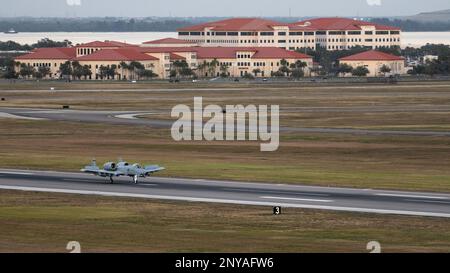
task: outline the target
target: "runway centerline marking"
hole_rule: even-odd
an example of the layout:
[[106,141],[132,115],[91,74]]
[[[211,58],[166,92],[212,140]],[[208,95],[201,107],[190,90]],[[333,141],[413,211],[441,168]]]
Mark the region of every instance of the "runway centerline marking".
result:
[[266,196],[261,196],[260,198],[264,199],[281,200],[297,201],[314,202],[322,202],[326,203],[330,202],[334,202],[333,200],[315,199],[296,198],[281,197],[267,196]]
[[[246,192],[250,193],[263,192],[277,194],[294,194],[294,192],[290,193],[286,192],[281,192],[276,190],[264,189],[257,189],[253,190],[249,189],[238,189],[222,188],[222,190],[230,191],[235,192]],[[308,196],[319,196],[324,197],[331,196],[328,194],[321,194],[309,193],[295,192],[295,195]]]
[[87,180],[77,179],[63,179],[63,181],[72,182],[97,182],[94,180],[89,180],[85,179]]
[[397,194],[391,194],[377,193],[379,194],[374,194],[378,196],[391,197],[399,197],[410,198],[427,199],[433,199],[444,200],[448,200],[448,198],[439,196],[425,196],[415,195]]

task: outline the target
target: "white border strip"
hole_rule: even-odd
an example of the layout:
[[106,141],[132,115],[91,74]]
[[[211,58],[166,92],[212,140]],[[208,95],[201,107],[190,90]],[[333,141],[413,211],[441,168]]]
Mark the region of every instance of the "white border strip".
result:
[[435,199],[444,200],[448,200],[448,198],[439,196],[429,196],[413,195],[397,194],[393,194],[377,193],[379,194],[374,194],[378,196],[391,197],[399,197],[410,198],[427,199]]
[[141,198],[166,200],[183,201],[196,202],[215,203],[262,206],[280,206],[294,208],[316,209],[321,210],[329,210],[351,212],[362,212],[366,213],[389,214],[416,216],[436,217],[450,218],[450,214],[446,213],[439,213],[412,211],[392,210],[382,209],[360,208],[344,207],[332,206],[312,205],[285,203],[281,203],[235,200],[203,198],[188,197],[174,196],[154,195],[127,193],[106,192],[100,191],[74,190],[68,189],[57,189],[30,187],[8,186],[0,185],[0,189],[9,190],[31,191],[36,192],[65,193],[70,194],[93,195],[97,195],[113,197],[124,197]]

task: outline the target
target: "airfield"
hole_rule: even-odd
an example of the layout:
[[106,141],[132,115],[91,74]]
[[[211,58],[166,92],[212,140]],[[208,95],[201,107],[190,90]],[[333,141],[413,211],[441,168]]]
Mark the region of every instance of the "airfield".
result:
[[[365,243],[374,240],[385,241],[387,251],[444,251],[449,249],[450,181],[450,85],[445,82],[340,85],[254,84],[181,84],[148,83],[138,84],[114,83],[42,83],[0,84],[0,125],[0,191],[7,196],[0,209],[0,221],[7,234],[14,234],[12,227],[21,224],[16,236],[1,235],[0,240],[13,249],[26,252],[37,249],[27,231],[34,225],[40,226],[39,216],[50,219],[53,232],[62,236],[47,243],[42,250],[57,251],[63,237],[69,233],[72,219],[55,216],[54,207],[61,207],[60,215],[65,215],[64,198],[84,212],[84,201],[93,211],[107,209],[111,215],[105,218],[87,213],[85,218],[74,211],[78,223],[100,224],[111,232],[128,227],[122,217],[135,217],[150,227],[135,227],[140,235],[150,231],[161,235],[165,221],[158,218],[157,207],[174,210],[173,217],[168,217],[169,212],[161,212],[161,217],[171,218],[165,242],[149,236],[135,248],[120,240],[108,245],[105,238],[93,238],[85,232],[76,232],[81,241],[87,241],[89,251],[271,251],[338,251],[365,252]],[[206,104],[279,104],[281,111],[281,147],[276,153],[260,153],[256,142],[174,142],[170,137],[170,109],[180,103],[191,105],[194,96],[202,96]],[[116,185],[108,185],[104,179],[75,172],[95,157],[100,164],[121,157],[128,160],[162,165],[168,170],[144,181],[136,186],[126,179],[120,179]],[[206,246],[199,243],[198,238],[216,232],[229,240]],[[286,208],[287,212],[277,218],[271,215],[271,208],[274,204]],[[122,211],[116,215],[104,206],[123,203]],[[219,216],[226,220],[220,227],[203,223],[217,221]],[[239,250],[242,241],[253,245]],[[187,208],[191,209],[194,217],[183,217],[188,213]],[[30,197],[29,202],[21,205],[19,200]],[[170,238],[183,237],[183,243]],[[40,211],[33,214],[33,207],[38,207]],[[69,105],[71,109],[62,109],[62,105]],[[153,216],[147,219],[146,212]]]

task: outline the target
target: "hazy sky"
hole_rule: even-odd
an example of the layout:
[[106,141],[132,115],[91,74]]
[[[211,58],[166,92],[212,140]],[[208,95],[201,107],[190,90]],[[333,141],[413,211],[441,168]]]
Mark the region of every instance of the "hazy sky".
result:
[[165,16],[231,16],[288,16],[290,8],[292,16],[381,16],[412,15],[420,12],[450,9],[450,0],[444,0],[333,0],[317,0],[313,1],[295,0],[124,0],[0,0],[0,17],[29,16],[39,17],[44,16],[72,17],[77,16],[121,16],[126,17]]

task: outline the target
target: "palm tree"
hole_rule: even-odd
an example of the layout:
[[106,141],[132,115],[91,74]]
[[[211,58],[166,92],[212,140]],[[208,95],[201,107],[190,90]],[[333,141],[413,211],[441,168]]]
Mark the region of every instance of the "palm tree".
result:
[[202,62],[204,63],[200,63],[197,68],[200,73],[201,76],[203,77],[205,73],[206,68],[210,65],[205,61]]
[[218,65],[219,67],[219,62],[215,57],[209,64],[209,70],[210,74],[214,77],[216,76],[216,69]]
[[257,68],[256,69],[252,69],[254,70],[252,71],[256,78],[257,76],[258,78],[258,74],[261,73],[261,69]]
[[220,66],[221,76],[221,77],[226,78],[224,77],[228,77],[228,71],[229,67],[228,64],[223,64]]
[[381,74],[382,72],[385,78],[386,76],[386,74],[391,72],[391,68],[385,64],[380,68],[379,72],[380,70]]
[[129,71],[130,69],[129,65],[125,62],[123,60],[120,64],[121,70],[121,75],[122,79],[126,79],[126,77],[124,77],[124,70]]

